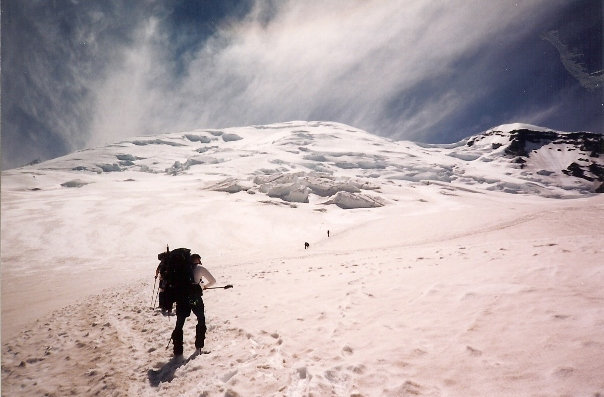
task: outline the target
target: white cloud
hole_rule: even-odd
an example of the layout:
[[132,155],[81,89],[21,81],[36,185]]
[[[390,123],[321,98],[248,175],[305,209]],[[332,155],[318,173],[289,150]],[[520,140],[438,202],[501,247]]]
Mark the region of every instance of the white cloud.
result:
[[[448,86],[438,87],[439,91],[424,93],[423,98],[434,96],[415,114],[405,114],[406,120],[388,113],[388,103],[427,82],[450,75],[460,59],[478,51],[486,45],[513,41],[525,34],[536,15],[545,18],[550,1],[515,2],[451,1],[447,2],[403,1],[306,1],[289,1],[270,8],[260,1],[244,20],[226,24],[191,57],[182,75],[172,75],[171,62],[165,50],[169,45],[159,23],[152,21],[141,25],[135,41],[115,58],[111,73],[98,84],[91,143],[100,143],[115,140],[119,137],[201,127],[222,127],[299,119],[326,118],[359,126],[387,125],[397,131],[380,131],[404,138],[410,130],[425,130],[463,105],[463,100],[475,100],[477,93],[457,93]],[[384,121],[384,117],[393,117],[390,123]]]

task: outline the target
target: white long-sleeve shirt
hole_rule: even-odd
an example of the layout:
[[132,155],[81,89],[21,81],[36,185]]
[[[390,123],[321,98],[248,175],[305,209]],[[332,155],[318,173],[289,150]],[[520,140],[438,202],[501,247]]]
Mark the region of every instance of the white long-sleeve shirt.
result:
[[196,283],[198,283],[202,282],[202,277],[206,279],[207,283],[201,284],[203,288],[204,287],[209,287],[215,284],[216,280],[206,268],[199,264],[197,264],[193,270],[194,279]]

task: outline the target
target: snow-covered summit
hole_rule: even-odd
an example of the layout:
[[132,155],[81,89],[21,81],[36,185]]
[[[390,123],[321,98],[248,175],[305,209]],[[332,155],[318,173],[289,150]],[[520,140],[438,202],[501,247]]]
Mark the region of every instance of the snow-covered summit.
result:
[[[546,185],[559,184],[563,186],[570,186],[565,183],[569,181],[576,182],[572,178],[565,181],[562,175],[572,176],[592,183],[596,191],[601,192],[604,179],[604,172],[603,161],[601,157],[604,153],[604,137],[600,134],[585,132],[558,132],[528,125],[522,125],[512,129],[509,125],[502,128],[494,128],[469,139],[466,145],[488,153],[488,158],[495,160],[496,156],[502,161],[510,162],[517,165],[522,171],[521,176],[537,178],[540,182]],[[554,176],[552,181],[538,177],[542,176]]]
[[390,198],[386,186],[435,182],[445,184],[452,189],[486,190],[538,195],[553,198],[572,197],[601,191],[604,179],[602,135],[586,133],[564,133],[524,124],[502,125],[450,145],[426,145],[403,141],[395,142],[340,123],[292,121],[287,123],[220,129],[206,129],[134,138],[104,147],[84,150],[59,158],[3,173],[5,177],[21,178],[20,188],[43,189],[82,187],[103,180],[113,180],[120,175],[132,181],[149,175],[182,176],[196,176],[200,188],[231,193],[245,192],[290,203],[334,204],[344,208],[374,207],[387,204]]

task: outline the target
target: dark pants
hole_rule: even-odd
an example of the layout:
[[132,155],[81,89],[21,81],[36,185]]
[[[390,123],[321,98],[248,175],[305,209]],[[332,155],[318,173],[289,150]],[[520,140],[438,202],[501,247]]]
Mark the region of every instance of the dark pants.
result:
[[183,328],[186,318],[189,317],[192,311],[196,316],[197,320],[195,342],[195,347],[199,349],[204,347],[204,343],[206,330],[203,300],[201,296],[195,296],[190,299],[186,299],[176,302],[176,314],[177,318],[175,328],[172,334],[172,338],[174,347],[174,354],[179,355],[183,354]]

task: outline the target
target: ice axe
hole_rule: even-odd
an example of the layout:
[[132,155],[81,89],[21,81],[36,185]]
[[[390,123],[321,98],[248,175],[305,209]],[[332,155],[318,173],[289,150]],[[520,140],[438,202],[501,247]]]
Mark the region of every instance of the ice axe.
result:
[[216,287],[211,287],[205,288],[205,290],[212,289],[228,289],[233,288],[233,285],[229,284],[228,285]]

